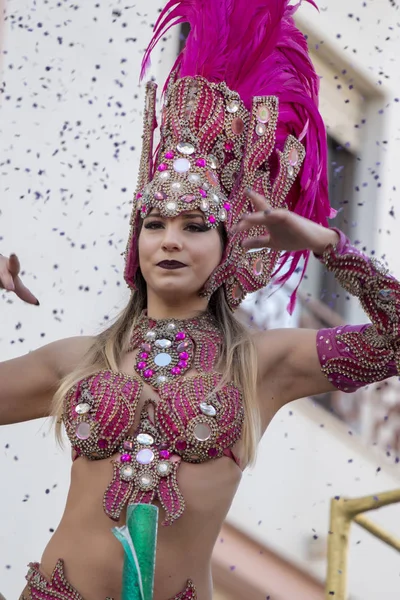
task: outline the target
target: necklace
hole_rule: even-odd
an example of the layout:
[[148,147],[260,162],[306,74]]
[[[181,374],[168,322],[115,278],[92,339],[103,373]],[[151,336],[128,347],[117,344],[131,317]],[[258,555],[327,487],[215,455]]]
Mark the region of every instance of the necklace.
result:
[[194,318],[181,320],[175,319],[153,319],[146,316],[148,312],[144,311],[132,333],[128,351],[132,351],[139,348],[135,366],[136,372],[151,385],[156,388],[184,374],[193,367],[201,373],[210,372],[214,369],[218,358],[222,341],[222,336],[214,317],[209,312]]

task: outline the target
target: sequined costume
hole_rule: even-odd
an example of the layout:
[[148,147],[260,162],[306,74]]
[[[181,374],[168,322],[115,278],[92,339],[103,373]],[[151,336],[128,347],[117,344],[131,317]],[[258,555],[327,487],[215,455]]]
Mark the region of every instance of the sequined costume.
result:
[[400,363],[400,316],[399,312],[400,296],[400,284],[395,278],[389,275],[387,270],[375,260],[371,259],[354,247],[340,230],[334,229],[339,235],[339,242],[334,246],[328,246],[323,255],[317,257],[335,276],[346,291],[358,297],[363,308],[373,323],[354,327],[349,325],[319,331],[317,335],[317,347],[322,370],[334,386],[345,392],[351,392],[370,383],[377,382],[398,374]]

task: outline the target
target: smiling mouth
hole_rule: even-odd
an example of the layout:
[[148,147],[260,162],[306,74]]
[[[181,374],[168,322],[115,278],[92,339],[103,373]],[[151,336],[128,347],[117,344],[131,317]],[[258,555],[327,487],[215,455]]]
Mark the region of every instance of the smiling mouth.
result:
[[173,261],[168,260],[164,260],[156,265],[164,269],[171,270],[183,268],[188,266],[180,262],[172,260]]

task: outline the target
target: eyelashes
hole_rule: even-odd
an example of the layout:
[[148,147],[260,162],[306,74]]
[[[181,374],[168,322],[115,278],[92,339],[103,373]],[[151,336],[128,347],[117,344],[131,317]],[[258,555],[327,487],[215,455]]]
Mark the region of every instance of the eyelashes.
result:
[[[185,225],[185,230],[191,231],[194,232],[204,232],[208,231],[208,229],[205,225],[201,225],[194,223],[189,223]],[[164,227],[163,223],[159,221],[153,221],[145,224],[144,227],[145,229],[154,230],[159,229]]]

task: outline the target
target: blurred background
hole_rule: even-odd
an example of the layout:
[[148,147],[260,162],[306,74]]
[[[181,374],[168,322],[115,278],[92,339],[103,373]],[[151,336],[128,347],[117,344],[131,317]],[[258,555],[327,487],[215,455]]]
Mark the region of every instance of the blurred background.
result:
[[[0,103],[0,252],[20,255],[25,281],[40,300],[40,307],[26,306],[9,294],[1,293],[0,330],[0,360],[13,358],[59,338],[100,332],[127,302],[128,294],[122,275],[131,199],[135,187],[141,143],[144,84],[138,82],[141,59],[162,3],[152,0],[146,2],[49,0],[3,0],[0,39],[1,58]],[[336,496],[360,496],[400,487],[400,389],[397,378],[350,395],[338,393],[299,400],[279,412],[261,442],[257,466],[246,473],[214,551],[215,600],[311,600],[323,598],[330,499]],[[307,37],[313,61],[321,78],[321,110],[328,132],[331,203],[339,212],[332,224],[342,228],[356,245],[385,263],[400,278],[400,246],[397,213],[400,182],[400,14],[395,0],[320,0],[319,11],[304,3],[297,14],[298,24]],[[27,562],[38,559],[62,514],[69,483],[70,458],[68,451],[57,448],[49,421],[34,422],[0,428],[0,592],[9,600],[15,600],[23,587]],[[349,298],[315,260],[311,258],[294,315],[290,318],[285,309],[291,289],[264,290],[245,300],[239,318],[253,327],[323,327],[367,322],[356,300]],[[353,524],[350,541],[349,596],[351,600],[397,600],[400,596],[400,562],[395,552]],[[148,77],[155,77],[161,86],[188,32],[185,26],[169,33],[156,50]],[[400,504],[371,513],[371,519],[400,536]]]

